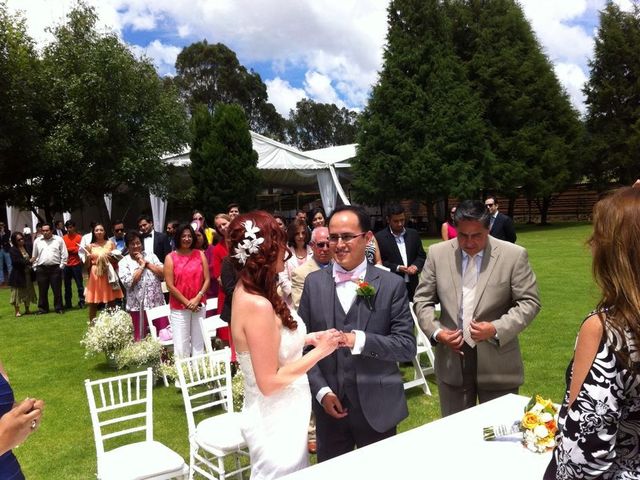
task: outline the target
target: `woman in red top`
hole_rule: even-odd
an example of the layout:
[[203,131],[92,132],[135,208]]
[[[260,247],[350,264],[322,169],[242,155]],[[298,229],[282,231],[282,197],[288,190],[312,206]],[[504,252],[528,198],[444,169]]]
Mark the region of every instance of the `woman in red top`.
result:
[[[227,230],[231,220],[229,216],[225,214],[218,214],[215,218],[214,223],[217,236],[219,240],[215,246],[213,252],[213,263],[211,271],[214,281],[220,286],[222,285],[221,281],[222,263],[223,259],[228,256],[228,247],[226,241]],[[235,361],[235,352],[232,341],[229,327],[224,327],[217,330],[217,336],[231,346],[232,352],[232,361]],[[224,288],[218,288],[218,300],[217,313],[221,314],[224,305],[225,297]]]
[[175,239],[176,250],[166,256],[164,266],[164,275],[167,287],[170,293],[170,321],[172,328],[175,356],[183,358],[205,353],[204,342],[200,322],[204,317],[206,300],[205,295],[210,281],[208,264],[202,250],[196,249],[196,237],[194,231],[190,225],[182,225],[176,230]]

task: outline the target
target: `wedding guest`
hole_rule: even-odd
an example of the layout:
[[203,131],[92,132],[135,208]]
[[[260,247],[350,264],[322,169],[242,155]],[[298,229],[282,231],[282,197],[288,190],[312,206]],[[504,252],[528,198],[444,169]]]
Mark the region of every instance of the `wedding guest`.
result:
[[178,227],[180,223],[176,220],[172,220],[168,222],[167,221],[166,230],[166,234],[169,239],[170,246],[172,251],[176,249],[174,237],[175,235],[175,231]]
[[66,233],[66,229],[65,229],[63,220],[57,220],[56,219],[55,224],[54,234],[58,236],[63,237]]
[[[129,253],[118,262],[118,271],[120,279],[126,290],[126,311],[131,315],[134,332],[134,341],[139,341],[145,337],[148,332],[145,310],[166,304],[165,302],[161,284],[164,277],[164,266],[153,252],[144,252],[142,239],[138,231],[132,230],[125,235],[125,242]],[[169,325],[169,319],[160,318],[153,322],[158,332]]]
[[175,353],[179,357],[184,358],[204,353],[205,346],[200,323],[205,314],[206,294],[210,281],[208,265],[203,252],[195,248],[196,239],[194,229],[189,225],[182,225],[176,230],[175,242],[177,246],[176,250],[167,255],[164,264],[164,274],[167,287],[170,293],[170,321],[172,329]]
[[449,218],[447,221],[442,224],[441,231],[441,236],[443,241],[450,240],[457,237],[457,231],[454,225],[454,218],[456,210],[455,206],[451,208]]
[[208,246],[209,245],[213,245],[214,243],[215,232],[213,228],[208,227],[205,216],[202,212],[198,210],[194,210],[192,214],[192,221],[198,222],[198,226],[202,228],[206,236]]
[[558,419],[557,445],[543,479],[607,479],[640,478],[640,350],[640,269],[640,190],[632,187],[623,187],[596,203],[593,212],[593,231],[590,242],[593,260],[592,272],[600,293],[597,309],[584,320],[578,334],[573,357],[567,369],[567,388]]
[[227,213],[228,217],[232,220],[240,214],[240,208],[239,204],[235,203],[230,203],[227,208]]
[[286,232],[287,228],[287,220],[281,215],[273,215],[274,218],[276,222],[281,229]]
[[30,304],[37,304],[37,299],[33,285],[31,262],[31,257],[25,246],[25,236],[20,232],[14,232],[11,236],[11,245],[10,252],[13,268],[9,277],[9,285],[11,288],[11,297],[10,302],[14,307],[16,317],[21,317],[20,304],[24,304],[25,308],[25,314],[30,314]]
[[[524,248],[489,236],[489,212],[481,201],[465,200],[458,205],[455,218],[458,234],[456,239],[431,245],[414,299],[414,308],[422,330],[435,346],[435,367],[439,390],[441,413],[444,417],[508,394],[517,394],[524,379],[524,368],[518,336],[534,319],[541,307],[535,274],[530,266],[527,252]],[[435,307],[439,302],[441,306],[440,315],[436,315]]]
[[65,308],[72,309],[72,280],[74,280],[76,285],[78,297],[78,306],[83,309],[85,305],[83,277],[83,263],[79,254],[80,245],[82,238],[76,229],[76,223],[72,220],[68,220],[65,224],[67,232],[63,237],[63,240],[67,249],[68,257],[64,270]]
[[[194,229],[196,237],[196,243],[195,248],[203,251],[209,268],[210,279],[216,279],[214,268],[214,255],[215,247],[208,242],[204,227],[200,226],[198,228]],[[214,298],[218,296],[219,288],[219,282],[210,280],[208,289],[206,293],[206,298]],[[217,235],[215,237],[217,241],[221,237]]]
[[313,231],[313,229],[319,227],[326,227],[326,215],[324,209],[320,207],[315,207],[317,208],[312,209],[310,213],[310,227]]
[[296,218],[289,226],[287,230],[288,240],[288,247],[290,255],[286,261],[284,271],[279,273],[279,284],[284,300],[290,307],[293,305],[291,276],[294,270],[309,260],[313,258],[313,251],[309,244],[311,234],[308,228],[305,220]]
[[371,240],[370,240],[365,249],[365,256],[368,262],[373,265],[383,265],[382,259],[379,246],[375,236],[372,236]]
[[45,401],[29,398],[19,403],[15,403],[15,398],[6,371],[0,361],[0,479],[25,480],[17,459],[11,450],[25,441],[27,437],[36,431],[40,425]]
[[305,263],[293,270],[291,283],[292,285],[292,295],[293,307],[297,310],[304,285],[305,279],[311,272],[330,267],[332,259],[332,255],[329,242],[329,232],[327,227],[317,227],[312,231],[310,244],[313,254],[312,258],[306,261]]
[[[231,224],[229,231],[230,247],[235,253],[230,257],[238,273],[238,282],[234,294],[231,325],[238,352],[238,358],[244,377],[245,393],[241,429],[248,446],[252,467],[251,478],[277,478],[308,466],[307,433],[311,402],[307,373],[317,362],[331,354],[338,346],[343,335],[333,329],[307,336],[303,322],[295,318],[277,292],[276,274],[283,269],[286,246],[284,233],[268,213],[256,211],[237,217]],[[311,345],[315,347],[303,356],[304,345]],[[251,242],[251,249],[245,245],[247,241]]]
[[4,222],[0,222],[0,285],[3,285],[5,282],[5,278],[4,269],[6,264],[7,276],[10,277],[12,266],[10,252],[10,248],[11,246],[10,241],[12,234],[10,230],[6,228]]
[[485,205],[490,214],[490,236],[513,243],[515,243],[517,238],[513,221],[509,216],[501,213],[498,210],[499,205],[495,197],[490,196],[485,199]]
[[41,225],[41,236],[34,241],[32,263],[36,270],[36,278],[39,290],[38,294],[39,298],[38,309],[37,314],[44,314],[49,312],[48,291],[50,286],[53,292],[55,312],[59,314],[63,314],[62,289],[62,272],[67,262],[68,254],[63,240],[61,237],[53,235],[52,225],[48,222]]
[[[221,315],[223,311],[226,298],[226,293],[223,287],[222,276],[222,267],[223,261],[228,255],[228,246],[226,240],[228,228],[231,221],[230,217],[225,214],[217,214],[214,220],[214,223],[219,241],[215,246],[213,250],[213,263],[211,267],[211,282],[217,284],[218,292],[218,299],[217,314]],[[232,361],[236,361],[235,351],[229,327],[218,328],[216,333],[218,338],[230,346],[232,351]]]
[[112,224],[113,232],[113,236],[108,239],[114,243],[115,249],[119,250],[123,256],[127,254],[125,238],[125,232],[126,232],[124,224],[122,220],[115,220]]
[[117,299],[123,298],[123,294],[113,267],[118,263],[110,254],[115,248],[115,244],[107,239],[104,225],[98,222],[93,227],[91,243],[85,248],[87,252],[86,264],[89,275],[88,282],[85,291],[85,300],[88,305],[89,322],[93,322],[97,313],[98,304],[105,303],[110,307],[114,306]]
[[153,252],[161,262],[163,262],[167,254],[172,251],[169,239],[164,233],[155,231],[152,219],[147,215],[141,215],[137,221],[138,230],[143,238],[144,250],[148,252]]

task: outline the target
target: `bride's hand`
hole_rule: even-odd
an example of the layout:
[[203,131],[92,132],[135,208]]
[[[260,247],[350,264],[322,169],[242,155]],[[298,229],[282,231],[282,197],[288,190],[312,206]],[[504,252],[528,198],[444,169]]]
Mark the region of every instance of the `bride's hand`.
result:
[[331,329],[323,332],[318,332],[316,337],[316,341],[315,348],[319,350],[323,355],[323,357],[330,355],[334,351],[338,348],[343,338],[343,334],[335,329]]

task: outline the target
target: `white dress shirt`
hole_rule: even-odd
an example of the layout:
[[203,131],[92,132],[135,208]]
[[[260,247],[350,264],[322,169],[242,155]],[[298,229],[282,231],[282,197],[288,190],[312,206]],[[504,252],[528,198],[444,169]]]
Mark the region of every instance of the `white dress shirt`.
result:
[[144,251],[147,252],[151,253],[155,253],[153,248],[154,246],[154,236],[155,232],[152,230],[149,236],[144,238]]
[[50,239],[46,240],[44,236],[38,237],[34,243],[33,250],[33,257],[35,257],[34,267],[41,266],[52,266],[57,265],[61,269],[65,267],[68,259],[68,251],[61,236],[53,235]]
[[[408,261],[406,247],[405,238],[406,230],[404,227],[401,233],[396,235],[390,227],[390,232],[395,239],[403,262],[404,266],[408,266]],[[409,275],[405,273],[404,278],[405,283],[409,283],[410,279],[409,280]]]

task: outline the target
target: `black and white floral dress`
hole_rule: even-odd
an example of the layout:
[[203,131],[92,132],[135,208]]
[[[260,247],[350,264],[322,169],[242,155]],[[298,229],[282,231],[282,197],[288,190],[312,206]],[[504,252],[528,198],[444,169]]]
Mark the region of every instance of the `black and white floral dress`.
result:
[[568,409],[569,390],[573,361],[569,364],[566,375],[567,388],[563,404],[559,413],[557,445],[553,452],[553,456],[543,479],[640,479],[640,377],[619,359],[615,352],[627,350],[631,362],[640,362],[639,352],[630,335],[621,335],[605,323],[605,329],[596,356],[573,405]]

